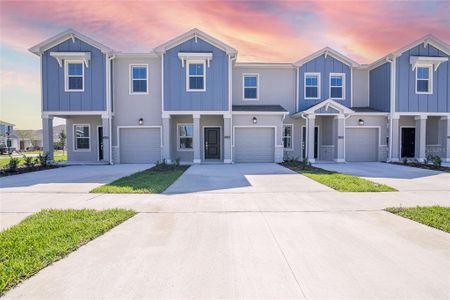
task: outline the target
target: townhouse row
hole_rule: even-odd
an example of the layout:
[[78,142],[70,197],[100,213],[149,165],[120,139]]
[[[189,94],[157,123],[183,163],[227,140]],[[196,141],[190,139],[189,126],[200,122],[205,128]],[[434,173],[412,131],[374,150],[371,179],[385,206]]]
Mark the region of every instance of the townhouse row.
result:
[[53,117],[66,118],[68,155],[68,161],[116,163],[146,163],[160,160],[199,163],[207,161],[228,163],[239,162],[279,162],[287,158],[307,159],[311,161],[397,161],[404,157],[424,160],[428,154],[438,155],[445,161],[450,161],[450,46],[432,35],[428,35],[368,65],[363,65],[328,47],[320,50],[294,63],[237,63],[237,50],[198,29],[193,29],[146,53],[125,53],[116,51],[73,30],[68,30],[29,49],[41,58],[43,142],[45,151],[52,153],[53,141]]

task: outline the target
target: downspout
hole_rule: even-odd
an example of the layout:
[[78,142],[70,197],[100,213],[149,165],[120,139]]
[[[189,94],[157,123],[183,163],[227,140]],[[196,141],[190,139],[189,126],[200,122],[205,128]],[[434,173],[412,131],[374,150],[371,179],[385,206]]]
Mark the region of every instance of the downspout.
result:
[[[306,132],[305,141],[305,145],[304,143],[305,151],[304,151],[306,156],[301,158],[304,159],[306,158],[308,153],[307,154],[308,147],[307,149],[308,144],[309,132],[308,128],[309,122],[307,117],[302,113],[300,116],[304,119],[305,119],[305,134]],[[303,150],[302,153],[303,155]]]
[[395,111],[395,90],[396,64],[396,60],[394,55],[392,58],[389,57],[385,60],[390,63],[391,68],[390,69],[391,73],[390,84],[390,112],[389,117],[390,115],[389,122],[389,154],[388,161],[392,161],[393,136],[393,118]]
[[237,57],[236,53],[234,56],[229,55],[229,72],[228,76],[229,80],[229,103],[230,123],[230,147],[231,145],[230,154],[230,158],[232,164],[233,162],[233,142],[234,138],[233,133],[234,135],[233,126],[232,107],[232,67],[233,61],[236,61]]
[[113,162],[112,155],[113,157],[112,146],[112,99],[111,95],[112,91],[111,92],[112,84],[111,80],[112,74],[111,69],[112,65],[112,61],[115,57],[115,55],[111,55],[113,56],[108,57],[108,71],[109,69],[107,82],[109,83],[108,86],[108,114],[109,130],[108,135],[109,133],[109,161],[110,165],[113,165]]

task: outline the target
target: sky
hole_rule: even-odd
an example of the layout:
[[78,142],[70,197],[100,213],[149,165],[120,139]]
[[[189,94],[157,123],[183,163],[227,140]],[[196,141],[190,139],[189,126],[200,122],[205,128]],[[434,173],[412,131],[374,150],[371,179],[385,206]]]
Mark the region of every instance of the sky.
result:
[[17,129],[37,129],[41,127],[40,113],[39,58],[28,51],[30,47],[69,28],[74,29],[116,50],[127,52],[145,52],[195,27],[238,49],[238,62],[294,62],[326,46],[330,46],[360,63],[370,63],[391,52],[430,33],[450,44],[450,1],[288,1],[115,1],[0,1],[0,119],[15,124]]

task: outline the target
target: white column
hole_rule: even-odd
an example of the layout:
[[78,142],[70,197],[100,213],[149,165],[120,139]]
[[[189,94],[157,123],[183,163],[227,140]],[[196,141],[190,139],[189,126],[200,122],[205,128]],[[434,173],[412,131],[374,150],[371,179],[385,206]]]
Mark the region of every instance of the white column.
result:
[[224,154],[223,152],[224,163],[232,163],[232,137],[231,139],[232,133],[232,118],[231,114],[227,115],[224,115],[224,120],[223,141],[223,148]]
[[444,128],[445,134],[443,144],[443,161],[446,162],[450,162],[450,116],[446,116],[448,117],[443,117],[442,119],[444,122]]
[[42,125],[43,131],[43,150],[44,154],[48,153],[50,161],[51,160],[53,160],[53,154],[54,150],[53,143],[54,143],[53,138],[53,116],[44,116],[42,117],[42,121],[43,127]]
[[415,150],[416,154],[416,158],[419,162],[423,162],[425,160],[426,156],[426,124],[427,116],[417,116],[416,118],[415,116],[416,124],[416,133],[415,140],[416,148]]
[[194,154],[193,163],[196,164],[201,163],[201,149],[200,140],[201,132],[200,119],[200,115],[198,114],[194,114],[193,117],[193,146]]
[[107,162],[111,161],[110,160],[110,145],[111,141],[110,130],[110,122],[109,117],[105,116],[102,116],[103,144],[103,160]]
[[337,131],[336,154],[336,162],[341,163],[345,162],[345,119],[344,115],[339,115],[335,117],[337,122],[337,128],[336,133]]
[[170,147],[171,149],[171,138],[170,115],[163,115],[162,122],[162,138],[163,142],[162,149],[162,158],[166,160],[167,164],[172,162],[171,157],[171,152]]
[[307,151],[306,151],[309,162],[313,163],[315,162],[314,153],[314,143],[315,123],[315,115],[308,115],[307,118],[307,143],[306,148],[307,146]]
[[399,120],[400,117],[397,115],[392,115],[391,126],[392,127],[390,131],[391,135],[389,138],[390,140],[390,148],[391,146],[390,152],[391,154],[390,161],[395,162],[401,161],[400,160],[400,149]]

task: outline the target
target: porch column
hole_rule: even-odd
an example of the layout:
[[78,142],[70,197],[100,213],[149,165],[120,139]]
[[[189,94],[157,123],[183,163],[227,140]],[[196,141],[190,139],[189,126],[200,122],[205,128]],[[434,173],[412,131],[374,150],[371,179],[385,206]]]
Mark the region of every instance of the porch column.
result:
[[171,133],[170,124],[170,115],[163,115],[162,120],[162,138],[163,142],[162,149],[162,158],[166,160],[167,163],[171,163],[171,152],[170,150],[171,146],[170,141],[171,143],[171,138],[170,131]]
[[53,116],[43,116],[42,118],[43,138],[43,150],[44,154],[48,153],[50,161],[51,160],[53,160],[53,154],[54,150],[53,143],[54,143],[53,138]]
[[344,115],[339,115],[335,117],[337,122],[337,132],[336,153],[336,162],[341,163],[345,162],[345,138],[344,140],[345,132],[345,119]]
[[200,119],[200,115],[198,114],[194,114],[193,117],[193,146],[194,154],[193,163],[196,164],[201,163],[201,149],[200,140],[201,132]]
[[423,162],[425,160],[426,156],[426,124],[427,116],[417,116],[416,118],[415,116],[416,124],[416,134],[415,139],[416,149],[416,158],[419,162]]
[[232,163],[232,142],[231,138],[232,132],[232,119],[231,114],[227,115],[224,115],[224,120],[223,141],[223,147],[224,151],[223,155],[224,163]]
[[391,132],[391,136],[389,137],[390,141],[390,145],[391,149],[390,148],[391,154],[390,161],[395,162],[401,161],[400,160],[400,152],[399,154],[400,146],[399,125],[399,120],[400,116],[393,115],[391,116],[392,120],[391,125],[392,127],[390,131]]
[[314,153],[314,141],[315,133],[315,115],[311,114],[307,116],[307,157],[309,161],[309,162],[313,163],[315,162]]
[[103,144],[103,160],[109,162],[111,162],[110,157],[110,145],[111,141],[110,132],[110,120],[108,116],[102,116]]
[[448,117],[443,117],[442,119],[444,122],[444,128],[445,134],[443,144],[444,149],[443,150],[443,161],[446,162],[450,162],[450,116],[446,116]]

